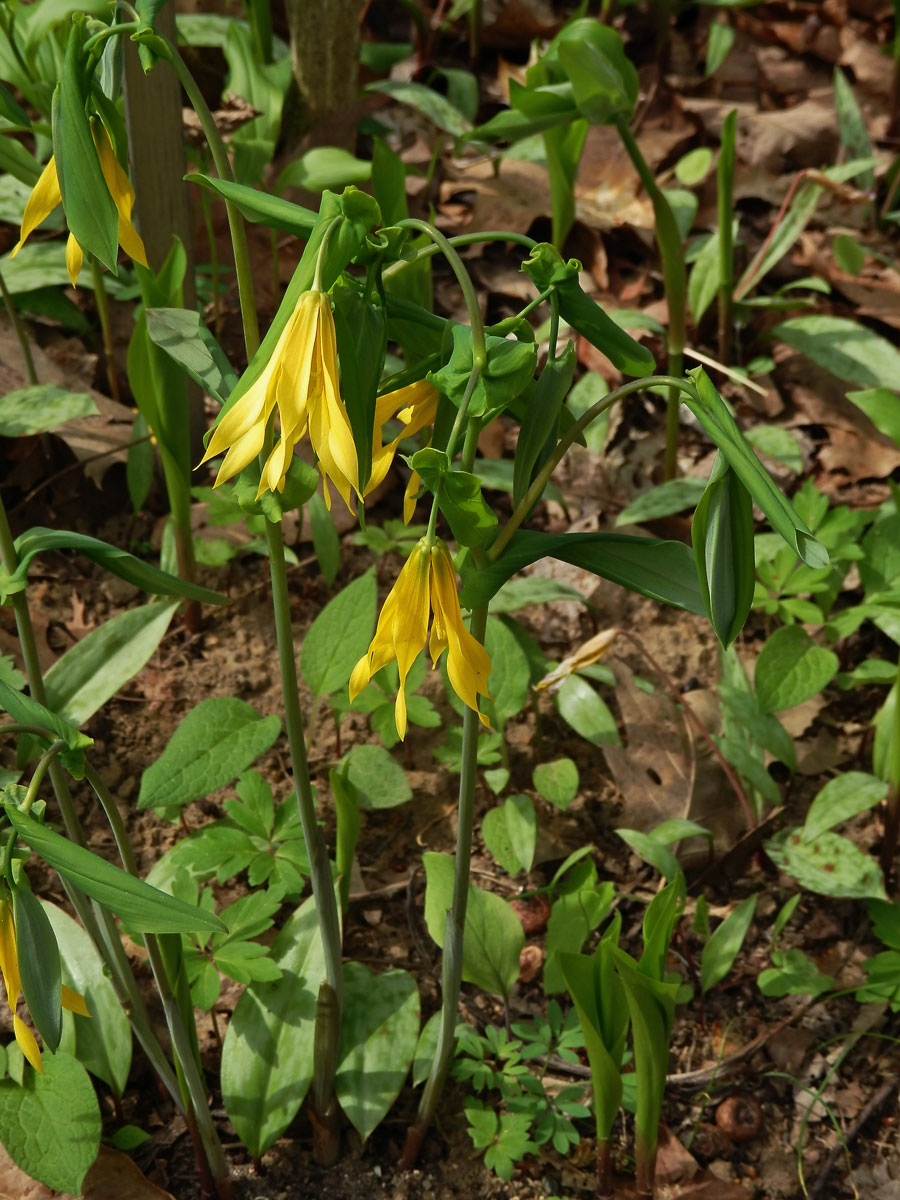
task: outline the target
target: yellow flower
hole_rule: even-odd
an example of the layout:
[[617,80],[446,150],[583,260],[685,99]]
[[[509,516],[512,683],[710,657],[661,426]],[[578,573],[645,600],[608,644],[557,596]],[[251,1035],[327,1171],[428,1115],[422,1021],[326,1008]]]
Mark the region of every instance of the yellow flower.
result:
[[[21,987],[12,903],[7,899],[1,899],[0,904],[0,964],[9,1006],[13,1016],[14,1036],[26,1059],[39,1073],[43,1073],[41,1053],[33,1033],[16,1013]],[[86,1017],[90,1015],[83,997],[63,985],[61,989],[61,1001],[64,1008]]]
[[[380,396],[376,403],[371,476],[365,490],[366,496],[375,489],[383,480],[402,440],[413,435],[426,426],[434,423],[440,393],[424,379]],[[407,485],[404,496],[404,523],[409,524],[415,508],[415,498],[419,485],[419,477],[414,471]],[[382,427],[390,418],[396,418],[405,426],[398,436],[387,444],[381,443]]]
[[318,459],[327,507],[332,504],[327,481],[331,480],[349,507],[351,488],[359,494],[357,454],[349,419],[339,393],[336,339],[330,301],[326,293],[314,290],[303,292],[261,374],[221,419],[213,433],[201,463],[226,451],[215,482],[216,486],[243,470],[262,451],[267,423],[277,405],[280,434],[263,468],[258,492],[283,491],[295,444],[309,431],[310,442]]
[[[135,193],[115,154],[107,132],[101,122],[94,122],[92,131],[103,176],[118,213],[118,241],[123,250],[135,261],[148,268],[144,245],[130,219],[135,199]],[[18,242],[10,253],[11,258],[17,254],[33,231],[62,201],[55,159],[51,157],[38,180],[26,204]],[[83,260],[83,252],[75,237],[70,232],[66,248],[66,265],[72,285],[76,287]]]
[[[367,652],[354,667],[349,686],[351,702],[368,684],[373,674],[393,660],[397,661],[400,683],[395,706],[395,719],[400,739],[405,738],[407,723],[405,680],[416,658],[427,642],[434,667],[444,650],[448,650],[448,675],[453,689],[463,702],[477,712],[483,724],[490,724],[478,708],[478,695],[488,696],[487,685],[491,664],[487,651],[463,624],[457,592],[455,571],[447,546],[438,539],[433,546],[424,538],[419,541],[404,565],[381,611],[374,637]],[[431,633],[428,639],[429,617],[433,611]]]

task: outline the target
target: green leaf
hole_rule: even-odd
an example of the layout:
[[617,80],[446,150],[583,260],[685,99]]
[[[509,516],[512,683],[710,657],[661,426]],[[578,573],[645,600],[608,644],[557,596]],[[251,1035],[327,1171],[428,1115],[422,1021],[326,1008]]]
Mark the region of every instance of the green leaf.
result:
[[135,513],[139,512],[146,501],[152,485],[155,469],[155,457],[153,447],[149,439],[149,428],[143,415],[138,411],[135,415],[130,440],[126,465],[126,481],[130,500]]
[[335,595],[318,614],[304,639],[300,655],[300,670],[305,683],[316,696],[330,695],[346,685],[358,660],[367,653],[374,629],[377,592],[374,570],[370,569]]
[[626,56],[620,34],[611,27],[603,25],[594,35],[598,38],[603,35],[599,45],[592,41],[568,40],[559,43],[558,58],[572,84],[575,101],[580,112],[593,124],[607,124],[620,114],[629,118],[633,111],[639,88],[637,72]]
[[704,995],[728,974],[740,950],[752,922],[758,896],[755,894],[742,900],[717,927],[704,945],[701,957],[701,990]]
[[802,829],[789,828],[764,843],[766,851],[776,866],[793,876],[804,889],[823,895],[850,898],[867,898],[886,899],[883,876],[877,862],[847,839],[829,831],[822,832],[811,840],[807,840]]
[[372,162],[354,157],[348,150],[335,146],[316,146],[288,163],[279,174],[274,190],[279,194],[287,187],[295,187],[311,192],[320,192],[326,189],[339,190],[348,184],[363,183],[372,178]]
[[329,588],[334,584],[340,564],[341,555],[340,540],[332,514],[327,508],[321,495],[316,491],[310,496],[307,507],[314,549],[323,579]]
[[405,772],[391,755],[382,745],[354,745],[344,759],[347,765],[347,780],[355,788],[359,807],[366,809],[382,809],[395,807],[410,801],[413,795]]
[[29,387],[12,391],[0,398],[0,436],[8,437],[27,436],[55,429],[65,422],[82,416],[99,414],[93,398],[89,394],[71,392],[63,388],[48,384]]
[[497,615],[517,612],[530,605],[541,605],[555,601],[574,601],[590,608],[589,602],[575,588],[551,578],[540,576],[528,576],[509,580],[499,589],[491,601],[491,613]]
[[31,128],[31,121],[27,113],[15,99],[9,90],[4,85],[0,83],[0,116],[12,124],[20,126],[24,131]]
[[488,691],[491,699],[482,700],[482,709],[496,729],[503,729],[509,719],[521,712],[528,701],[530,685],[530,669],[527,657],[509,628],[500,619],[489,617],[484,643],[491,660],[491,671],[488,681]]
[[[795,435],[781,426],[769,425],[760,425],[746,431],[744,436],[754,449],[774,459],[799,474],[803,469],[803,452]],[[896,401],[896,396],[892,395],[892,399]]]
[[768,997],[779,997],[791,994],[808,995],[814,997],[835,988],[835,979],[819,971],[813,962],[801,949],[786,949],[773,952],[772,959],[777,963],[776,967],[766,969],[759,974],[757,982],[761,992]]
[[63,530],[54,530],[37,526],[19,536],[14,542],[20,563],[14,576],[8,577],[18,582],[26,580],[28,567],[35,556],[43,551],[69,549],[75,550],[111,573],[125,579],[139,588],[152,594],[183,597],[210,604],[223,604],[227,602],[224,596],[174,576],[149,565],[125,551],[89,536]]
[[693,412],[748,492],[752,500],[760,507],[772,526],[810,567],[826,567],[829,562],[827,551],[815,538],[774,483],[742,436],[726,405],[705,373],[698,368],[687,373],[697,389],[697,399],[683,395],[684,404]]
[[776,326],[771,332],[772,336],[785,342],[840,379],[867,388],[894,388],[900,375],[900,353],[894,345],[866,326],[846,318],[827,315],[817,315],[793,318]]
[[713,151],[707,147],[698,147],[685,154],[675,166],[675,175],[679,183],[685,187],[691,187],[700,184],[709,172],[713,161]]
[[61,1053],[43,1058],[43,1075],[28,1068],[22,1087],[7,1078],[0,1083],[0,1140],[14,1162],[33,1179],[59,1192],[80,1195],[85,1176],[96,1159],[100,1144],[101,1118],[97,1098],[85,1068],[74,1057]]
[[147,333],[153,343],[184,369],[199,386],[223,404],[237,382],[237,376],[211,332],[201,323],[199,311],[180,308],[150,307],[145,312]]
[[90,632],[62,656],[47,673],[44,680],[48,706],[74,725],[82,725],[145,666],[159,645],[178,606],[178,601],[160,601],[120,613]]
[[750,495],[720,453],[716,458],[707,488],[695,512],[691,530],[696,565],[711,624],[721,644],[726,647],[737,637],[749,614],[755,590],[755,555],[753,514]]
[[706,241],[693,263],[688,284],[688,300],[691,313],[695,324],[699,324],[710,305],[716,297],[720,284],[721,265],[720,260],[720,237],[718,229]]
[[[508,904],[497,895],[469,885],[463,949],[462,978],[492,994],[507,998],[519,975],[519,956],[526,940],[520,921]],[[426,874],[425,920],[431,937],[443,949],[453,891],[454,859],[449,855],[427,852],[422,856]]]
[[616,832],[637,855],[656,869],[670,882],[684,874],[678,860],[668,846],[651,835],[637,830],[618,828]]
[[871,388],[863,390],[847,392],[847,398],[859,407],[869,418],[879,431],[889,437],[900,446],[900,401],[896,391],[885,388]]
[[577,674],[572,674],[553,697],[560,715],[581,737],[596,746],[621,744],[615,717],[609,708],[593,687]]
[[[520,341],[489,334],[485,338],[487,357],[471,395],[467,412],[472,417],[499,413],[521,394],[532,380],[536,363],[536,345],[531,341]],[[474,355],[471,327],[452,323],[448,326],[451,345],[449,361],[438,370],[430,372],[426,378],[458,407],[467,389],[474,365]]]
[[82,44],[83,26],[73,22],[69,32],[60,80],[53,97],[52,125],[54,157],[68,228],[84,252],[92,254],[113,273],[117,274],[118,232],[118,212],[103,175],[85,107],[87,96],[82,82],[84,74]]
[[807,813],[802,830],[804,840],[808,842],[817,838],[823,833],[880,803],[887,794],[888,784],[872,775],[856,771],[849,771],[828,781],[815,797]]
[[37,159],[31,154],[14,138],[0,135],[0,170],[7,173],[31,188],[37,183],[41,173],[41,166]]
[[767,640],[756,661],[755,686],[760,709],[766,713],[778,712],[795,706],[817,694],[826,686],[837,672],[839,661],[834,652],[816,644],[807,632],[799,625],[781,627]]
[[43,901],[43,907],[51,925],[58,945],[62,970],[62,982],[84,998],[91,1017],[72,1014],[73,1034],[71,1046],[67,1045],[67,1036],[63,1035],[62,1049],[75,1054],[91,1073],[105,1082],[117,1097],[121,1098],[127,1085],[132,1059],[132,1038],[131,1027],[97,950],[87,933],[70,917],[54,904]]
[[558,558],[647,596],[704,616],[705,610],[692,553],[683,543],[617,534],[596,533],[559,535],[520,530],[494,562],[483,568],[468,573],[460,595],[461,604],[468,608],[475,608],[487,603],[505,581],[523,567],[544,557]]
[[422,1028],[418,1039],[414,1056],[411,1075],[413,1087],[418,1087],[428,1078],[437,1050],[442,1017],[442,1013],[438,1010],[430,1017]]
[[489,851],[504,870],[511,875],[530,871],[533,862],[537,833],[537,819],[532,800],[526,795],[519,794],[508,797],[503,806],[488,809],[482,821],[482,836]]
[[278,716],[261,717],[251,705],[236,698],[215,697],[200,702],[183,720],[158,759],[143,774],[138,801],[138,808],[176,809],[229,783],[274,743],[282,726]]
[[308,239],[318,220],[317,214],[307,209],[264,191],[243,184],[198,173],[192,173],[185,176],[185,180],[199,185],[233,203],[247,220],[256,223],[261,223],[273,229],[288,233],[304,240]]
[[401,970],[392,970],[376,975],[361,963],[351,962],[344,965],[344,992],[340,1049],[334,1090],[345,1114],[365,1142],[386,1114],[399,1094],[413,1060],[419,1033],[420,1006],[417,985],[411,974]]
[[569,342],[560,357],[548,360],[528,399],[527,410],[521,422],[514,460],[513,489],[513,501],[516,506],[523,498],[537,470],[555,445],[560,413],[563,402],[571,386],[577,360],[574,342]]
[[58,1049],[62,1032],[61,971],[59,951],[52,927],[40,903],[26,885],[12,889],[15,929],[16,949],[23,994],[31,1017],[47,1048],[54,1052]]
[[[32,725],[44,728],[65,742],[70,751],[80,751],[85,747],[93,744],[93,739],[82,733],[73,726],[30,697],[9,686],[5,681],[0,680],[0,708],[8,713],[16,723]],[[49,743],[51,739],[48,733],[45,740]]]
[[336,826],[335,871],[340,881],[340,896],[342,911],[346,914],[348,909],[352,868],[356,850],[360,825],[360,813],[356,789],[347,781],[344,771],[330,770],[328,776],[335,807]]
[[577,796],[579,785],[579,774],[577,766],[572,759],[564,757],[556,760],[538,764],[533,770],[533,783],[535,788],[545,799],[558,808],[565,810]]
[[[864,159],[872,156],[872,147],[865,121],[846,76],[840,68],[836,66],[833,75],[835,109],[837,114],[841,142],[849,159]],[[853,178],[861,188],[871,192],[875,191],[875,175],[872,166],[859,171]]]
[[258,1158],[277,1140],[295,1118],[312,1079],[315,1018],[319,985],[325,976],[324,954],[314,898],[310,897],[289,919],[272,945],[272,959],[283,972],[280,981],[250,985],[242,994],[230,1020],[223,1044],[221,1071],[222,1096],[229,1119],[249,1152]]
[[481,481],[476,475],[452,468],[447,454],[432,447],[425,447],[407,459],[408,464],[420,477],[423,484],[435,494],[440,493],[440,508],[449,523],[455,539],[462,546],[483,546],[493,538],[498,522],[497,516],[484,500]]
[[706,480],[687,477],[670,480],[652,488],[625,507],[616,518],[616,526],[631,524],[637,524],[682,512],[697,505],[706,491]]
[[563,991],[566,985],[561,965],[563,954],[580,952],[592,933],[607,916],[614,896],[614,889],[608,881],[596,884],[595,872],[592,868],[584,885],[564,893],[554,901],[548,923],[546,941],[546,958],[543,983],[545,993],[549,995]]
[[381,93],[389,96],[397,102],[407,104],[421,112],[438,128],[454,137],[462,137],[472,129],[471,124],[462,113],[443,96],[432,89],[417,83],[398,80],[380,80],[366,85],[365,91]]
[[42,825],[7,801],[4,810],[18,836],[63,877],[87,895],[105,905],[118,915],[132,931],[163,933],[195,933],[201,931],[218,931],[225,928],[219,918],[196,907],[171,897]]
[[561,317],[598,349],[605,353],[622,372],[636,377],[651,374],[655,368],[655,362],[651,354],[623,330],[592,300],[583,292],[578,281],[581,265],[576,259],[565,263],[556,249],[547,243],[541,243],[533,249],[521,268],[528,273],[538,290],[543,292],[552,284],[556,286],[559,298]]

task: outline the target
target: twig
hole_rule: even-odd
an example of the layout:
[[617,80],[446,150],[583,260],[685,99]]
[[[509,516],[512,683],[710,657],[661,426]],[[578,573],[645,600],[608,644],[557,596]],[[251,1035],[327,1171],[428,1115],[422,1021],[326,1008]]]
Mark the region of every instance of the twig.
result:
[[896,1076],[887,1080],[870,1099],[845,1135],[844,1140],[833,1146],[817,1179],[809,1193],[809,1200],[816,1200],[825,1195],[825,1189],[829,1176],[842,1152],[857,1138],[865,1125],[883,1106],[890,1097],[897,1092],[898,1085]]

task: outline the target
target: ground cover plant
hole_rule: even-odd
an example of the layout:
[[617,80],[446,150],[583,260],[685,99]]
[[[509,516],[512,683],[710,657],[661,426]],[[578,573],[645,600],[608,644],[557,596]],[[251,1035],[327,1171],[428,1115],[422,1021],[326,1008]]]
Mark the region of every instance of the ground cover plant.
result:
[[716,1196],[889,1195],[899,1173],[894,1131],[900,937],[894,888],[900,812],[898,521],[897,27],[895,6],[617,3],[588,6],[245,4],[11,2],[0,9],[0,360],[11,365],[0,406],[6,465],[0,491],[0,963],[5,989],[0,1178],[8,1192],[151,1196]]

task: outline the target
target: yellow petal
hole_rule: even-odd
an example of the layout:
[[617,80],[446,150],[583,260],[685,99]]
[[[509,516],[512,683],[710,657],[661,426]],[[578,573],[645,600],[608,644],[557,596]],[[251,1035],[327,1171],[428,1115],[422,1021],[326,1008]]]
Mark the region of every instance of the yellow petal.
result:
[[319,461],[322,472],[335,486],[349,507],[351,490],[358,490],[358,458],[348,415],[339,394],[336,336],[329,298],[322,292],[309,292],[309,307],[315,324],[313,368],[308,403],[310,441]]
[[109,135],[101,122],[95,122],[93,128],[94,139],[102,172],[119,217],[118,228],[118,241],[124,251],[134,260],[144,267],[148,267],[145,249],[142,241],[130,219],[135,199],[135,194],[130,182],[115,154]]
[[414,515],[421,481],[418,473],[413,472],[410,476],[404,492],[403,505],[403,520],[405,525],[409,525]]
[[85,1017],[91,1017],[91,1013],[88,1009],[85,998],[65,985],[61,985],[61,999],[62,1007],[69,1011]]
[[19,251],[26,240],[34,230],[61,202],[61,196],[55,159],[51,156],[33,189],[26,204],[21,227],[19,241],[10,253],[10,257],[14,257]]
[[575,671],[599,661],[605,654],[620,632],[618,628],[611,628],[596,634],[560,663],[535,685],[535,690],[549,690],[551,693],[559,689],[563,682]]
[[13,913],[9,900],[2,900],[0,904],[0,971],[3,977],[9,1006],[14,1012],[21,988],[18,966]]
[[13,1025],[15,1038],[25,1057],[38,1073],[43,1074],[41,1053],[34,1036],[29,1028],[18,1016],[14,1014]]
[[436,622],[442,618],[448,649],[447,671],[451,686],[463,702],[476,711],[483,724],[490,725],[487,719],[478,708],[478,694],[488,696],[487,684],[491,668],[491,662],[486,650],[472,635],[463,623],[457,592],[455,571],[445,546],[437,544],[432,551],[432,596]]
[[77,286],[77,282],[83,263],[83,253],[79,244],[71,232],[68,236],[66,247],[66,261],[67,271],[73,288]]

